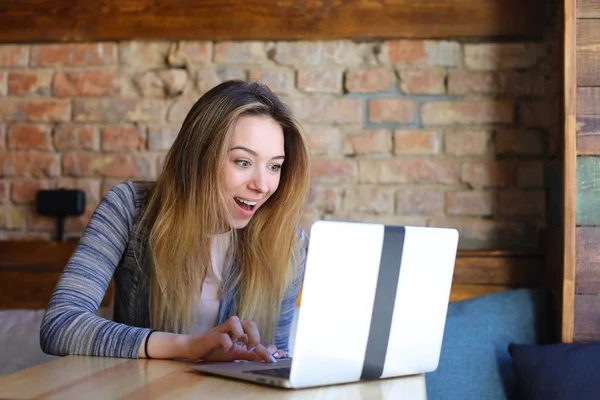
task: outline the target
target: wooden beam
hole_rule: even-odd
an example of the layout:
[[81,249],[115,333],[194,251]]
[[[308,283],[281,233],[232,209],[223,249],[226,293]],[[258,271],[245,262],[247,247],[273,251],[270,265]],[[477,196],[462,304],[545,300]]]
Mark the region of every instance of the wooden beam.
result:
[[369,0],[252,0],[209,1],[203,0],[5,0],[0,3],[0,42],[73,42],[109,40],[146,39],[244,40],[355,39],[485,37],[542,37],[546,23],[544,0],[532,0],[524,2],[517,0],[490,1],[486,0],[430,0],[426,1],[402,0],[373,1]]
[[572,342],[574,337],[575,313],[575,284],[576,262],[575,252],[576,242],[576,199],[577,177],[576,118],[576,81],[576,0],[564,0],[564,32],[563,36],[564,50],[564,79],[563,83],[564,97],[564,141],[563,174],[564,179],[563,186],[563,228],[564,236],[562,270],[563,268],[561,302],[561,342]]

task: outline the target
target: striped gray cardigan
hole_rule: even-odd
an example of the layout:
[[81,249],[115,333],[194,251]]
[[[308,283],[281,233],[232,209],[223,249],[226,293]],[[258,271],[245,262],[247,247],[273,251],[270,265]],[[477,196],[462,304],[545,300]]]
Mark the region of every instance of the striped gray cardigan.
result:
[[[114,187],[103,197],[88,224],[51,297],[42,322],[40,334],[41,347],[44,352],[55,355],[67,355],[71,354],[134,358],[138,358],[138,349],[149,331],[149,262],[147,258],[141,261],[141,269],[134,257],[134,240],[132,234],[136,228],[139,217],[152,183],[126,181]],[[281,307],[281,312],[275,333],[275,345],[288,353],[288,340],[305,264],[305,233],[299,229],[301,274],[288,288]],[[109,321],[95,315],[114,274],[115,282],[114,321]],[[219,325],[236,313],[237,292],[234,288],[222,295],[219,310]],[[235,261],[226,266],[225,283],[235,267]]]

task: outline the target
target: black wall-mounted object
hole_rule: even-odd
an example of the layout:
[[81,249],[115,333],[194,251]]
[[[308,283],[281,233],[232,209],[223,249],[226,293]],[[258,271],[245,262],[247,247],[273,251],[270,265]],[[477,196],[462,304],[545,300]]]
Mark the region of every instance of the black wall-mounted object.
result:
[[62,189],[57,189],[39,190],[36,194],[36,211],[38,214],[57,217],[57,240],[62,242],[64,234],[64,219],[68,216],[77,216],[82,215],[85,209],[85,193],[81,190]]

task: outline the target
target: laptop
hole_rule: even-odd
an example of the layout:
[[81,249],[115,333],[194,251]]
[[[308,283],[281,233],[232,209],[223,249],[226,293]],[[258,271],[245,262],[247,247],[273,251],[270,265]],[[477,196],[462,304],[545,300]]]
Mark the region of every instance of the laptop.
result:
[[318,221],[311,226],[301,304],[298,313],[296,334],[291,358],[279,360],[275,363],[251,362],[200,363],[190,368],[196,371],[286,388],[304,388],[426,373],[436,370],[439,361],[458,243],[458,233],[455,229],[388,225],[350,222]]

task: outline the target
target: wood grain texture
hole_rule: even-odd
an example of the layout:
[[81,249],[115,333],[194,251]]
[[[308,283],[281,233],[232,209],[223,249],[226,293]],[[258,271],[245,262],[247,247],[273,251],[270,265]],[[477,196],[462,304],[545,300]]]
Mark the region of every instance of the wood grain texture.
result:
[[577,86],[599,86],[600,82],[600,30],[600,20],[578,20],[577,23],[576,61],[577,69]]
[[600,18],[600,0],[577,0],[577,18]]
[[600,341],[600,295],[582,294],[575,295],[575,314],[574,337],[574,341],[590,342],[593,341]]
[[199,0],[5,0],[0,3],[0,42],[94,41],[100,40],[147,39],[201,39],[221,40],[225,39],[256,40],[337,39],[341,38],[362,39],[474,37],[496,37],[509,36],[542,37],[545,25],[545,2],[541,0],[522,2],[518,0],[491,1],[485,0],[463,0],[459,1],[433,0],[426,1],[400,0],[373,1],[369,0],[309,0],[303,1],[245,0],[215,1]]
[[576,81],[576,0],[564,0],[563,7],[564,33],[564,84],[563,88],[564,96],[564,136],[563,175],[564,179],[563,190],[563,227],[564,231],[563,260],[562,294],[561,321],[561,342],[573,342],[574,328],[575,305],[574,307],[576,261],[575,257],[576,235],[575,231],[576,223],[577,158],[576,135],[576,117],[577,103],[576,92],[577,86]]
[[576,146],[578,155],[600,155],[600,115],[587,115],[577,117],[576,136]]
[[600,224],[600,157],[590,156],[581,156],[577,158],[577,193],[576,225],[581,226],[592,226]]
[[523,286],[532,287],[540,284],[544,278],[543,258],[541,254],[522,252],[500,251],[486,250],[476,251],[460,250],[457,256],[453,278],[453,284],[498,285],[517,287]]
[[[46,307],[56,285],[78,242],[28,242],[0,241],[0,302],[0,310],[7,309],[42,309]],[[108,307],[112,300],[114,287],[112,281],[101,304]]]
[[[576,252],[577,256],[576,291],[577,294],[593,294],[600,293],[600,228],[596,227],[579,227],[577,230],[577,248]],[[598,312],[600,316],[600,308]]]
[[80,399],[84,398],[105,399],[121,398],[134,399],[196,399],[200,398],[245,400],[250,399],[281,400],[338,399],[408,399],[423,400],[427,398],[425,378],[423,374],[404,377],[298,390],[284,390],[228,379],[211,376],[189,370],[192,363],[177,361],[140,359],[134,360],[115,358],[68,356],[43,364],[0,377],[0,398],[7,399]]

